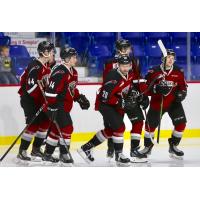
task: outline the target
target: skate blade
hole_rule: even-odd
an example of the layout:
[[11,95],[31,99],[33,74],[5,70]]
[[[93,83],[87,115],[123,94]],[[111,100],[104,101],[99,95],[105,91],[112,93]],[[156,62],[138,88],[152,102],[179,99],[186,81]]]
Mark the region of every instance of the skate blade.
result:
[[130,163],[126,163],[116,162],[116,166],[119,167],[130,167],[131,163],[129,162]]
[[77,152],[82,158],[86,163],[90,164],[93,162],[89,160],[85,154],[81,149],[78,149]]
[[14,158],[13,161],[14,163],[20,166],[26,166],[27,167],[31,165],[31,161],[28,161],[22,160],[19,158]]
[[147,163],[148,162],[147,158],[143,158],[131,157],[130,160],[131,163]]
[[60,167],[73,167],[73,164],[71,163],[66,163],[60,162]]
[[48,166],[53,167],[59,167],[59,162],[55,163],[48,161],[42,161],[42,165],[48,167]]
[[171,158],[177,160],[183,160],[184,159],[183,156],[178,156],[174,154],[170,153],[169,156]]
[[31,156],[31,161],[34,162],[41,162],[42,160],[42,158],[41,157]]

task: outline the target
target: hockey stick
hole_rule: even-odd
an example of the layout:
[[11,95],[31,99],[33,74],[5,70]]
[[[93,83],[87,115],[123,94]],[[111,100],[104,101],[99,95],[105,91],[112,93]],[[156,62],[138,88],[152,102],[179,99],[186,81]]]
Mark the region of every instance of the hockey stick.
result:
[[0,162],[4,161],[3,160],[13,147],[17,142],[19,139],[28,128],[34,121],[39,115],[43,110],[46,105],[47,104],[43,104],[31,120],[29,124],[26,125],[26,126],[18,136],[8,149],[0,159]]
[[160,136],[161,122],[163,109],[163,94],[162,97],[160,109],[159,123],[158,127],[157,140],[158,145],[159,143]]
[[[144,110],[146,122],[149,130],[150,131],[150,130],[149,122],[147,116],[146,109]],[[155,141],[151,134],[149,134],[151,142],[155,145],[158,144],[157,141]],[[149,133],[150,133],[151,132],[149,132]]]
[[[53,117],[53,122],[56,126],[57,130],[58,130],[60,138],[62,138],[64,144],[67,152],[68,153],[70,158],[72,161],[73,164],[74,162],[74,161],[69,150],[66,142],[64,138],[63,137],[62,133],[58,124],[55,119],[55,117]],[[44,93],[44,91],[41,84],[39,80],[37,81],[42,94],[47,105],[48,102]]]
[[[162,94],[162,96],[160,108],[160,115],[158,128],[157,139],[157,143],[159,143],[160,136],[161,122],[163,111],[163,104],[164,98]],[[164,70],[166,67],[166,63],[167,51],[162,41],[163,40],[158,40],[158,44],[162,52],[164,59]]]

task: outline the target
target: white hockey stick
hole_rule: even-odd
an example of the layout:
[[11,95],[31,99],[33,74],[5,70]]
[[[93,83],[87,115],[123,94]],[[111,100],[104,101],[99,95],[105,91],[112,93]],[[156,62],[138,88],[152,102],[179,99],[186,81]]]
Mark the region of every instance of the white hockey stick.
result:
[[[157,138],[157,142],[159,145],[160,134],[161,124],[161,120],[163,112],[163,98],[164,98],[162,94],[162,98],[160,108],[160,116],[158,128]],[[162,41],[163,40],[158,40],[158,44],[161,50],[164,57],[164,68],[165,70],[166,63],[167,51]]]
[[162,41],[163,40],[158,40],[158,44],[162,52],[164,57],[166,58],[167,56],[167,51]]

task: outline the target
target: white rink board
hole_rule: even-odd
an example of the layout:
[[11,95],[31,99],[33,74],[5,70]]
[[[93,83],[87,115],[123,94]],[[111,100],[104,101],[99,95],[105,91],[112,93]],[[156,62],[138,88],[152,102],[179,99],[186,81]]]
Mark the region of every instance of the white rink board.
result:
[[[22,108],[20,106],[20,100],[17,92],[19,87],[16,86],[12,87],[0,87],[0,136],[7,136],[18,135],[25,126],[23,112]],[[103,123],[101,115],[98,112],[94,111],[94,107],[96,92],[100,86],[98,85],[79,85],[78,87],[81,93],[85,94],[91,103],[91,108],[87,111],[82,111],[77,103],[74,103],[74,107],[71,113],[72,118],[74,123],[74,132],[84,132],[86,133],[91,132],[95,132],[103,127]],[[200,129],[200,118],[199,116],[200,112],[200,108],[199,104],[200,100],[200,83],[189,83],[188,93],[187,100],[184,101],[184,106],[188,121],[187,128],[190,129]],[[172,129],[172,125],[170,120],[167,114],[163,117],[162,125],[162,129],[167,130]],[[125,117],[125,121],[127,130],[131,130],[131,125],[127,117]]]

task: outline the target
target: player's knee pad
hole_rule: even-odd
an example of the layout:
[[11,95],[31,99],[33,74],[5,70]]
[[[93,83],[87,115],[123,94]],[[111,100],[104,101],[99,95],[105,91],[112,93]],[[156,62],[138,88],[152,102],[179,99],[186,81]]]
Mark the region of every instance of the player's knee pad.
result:
[[107,134],[106,136],[105,130],[101,130],[100,132],[99,130],[96,134],[96,136],[101,143],[105,141],[107,138]]
[[45,120],[41,122],[39,126],[39,131],[44,132],[48,130],[50,123],[50,121],[49,120]]
[[113,136],[118,137],[122,137],[124,133],[125,129],[125,125],[123,124],[121,127],[115,130],[113,130]]
[[55,136],[52,134],[55,134],[51,132],[47,138],[47,139],[46,143],[52,146],[55,146],[56,147],[58,143],[59,137],[58,138],[56,134]]
[[74,129],[72,125],[68,125],[68,126],[63,127],[65,128],[61,128],[61,131],[64,139],[71,139],[71,135]]
[[179,132],[183,132],[185,130],[186,124],[187,123],[182,123],[175,125],[174,130]]
[[143,121],[139,121],[137,122],[136,122],[132,124],[132,128],[131,133],[134,133],[141,134],[144,122],[143,124]]
[[33,124],[31,124],[27,129],[26,133],[29,134],[34,135],[39,129],[39,125]]
[[149,124],[145,123],[145,131],[148,132],[154,132],[156,128],[156,127],[149,126]]
[[111,138],[113,134],[113,132],[111,128],[105,128],[103,131],[104,136],[107,138]]

